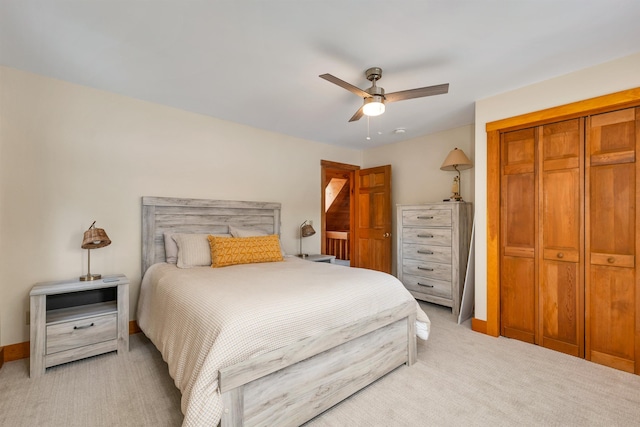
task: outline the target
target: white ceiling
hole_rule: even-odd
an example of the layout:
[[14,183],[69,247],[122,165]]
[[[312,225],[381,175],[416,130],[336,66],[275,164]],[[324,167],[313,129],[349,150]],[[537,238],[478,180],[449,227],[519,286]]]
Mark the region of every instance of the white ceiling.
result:
[[[640,51],[640,0],[328,0],[237,0],[233,1],[175,0],[155,1],[111,0],[0,0],[0,64],[10,67],[293,136],[358,149],[386,144],[473,123],[474,101]],[[391,92],[450,82],[449,94],[388,104],[386,113],[369,121],[371,140],[367,141],[367,117],[351,124],[347,121],[363,103],[356,95],[317,77],[326,72],[364,89],[370,85],[363,72],[374,65],[383,68],[383,76],[378,85]],[[392,132],[395,128],[407,129],[401,136]]]

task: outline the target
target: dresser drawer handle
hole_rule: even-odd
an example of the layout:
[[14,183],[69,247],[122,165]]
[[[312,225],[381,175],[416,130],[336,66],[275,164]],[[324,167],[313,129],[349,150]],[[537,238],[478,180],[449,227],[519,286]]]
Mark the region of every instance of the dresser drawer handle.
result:
[[417,253],[420,254],[426,254],[430,255],[435,253],[434,252],[429,250],[417,250]]
[[92,323],[88,325],[78,326],[74,326],[74,330],[77,330],[86,329],[95,325],[94,324],[92,321]]
[[431,234],[430,235],[422,234],[418,234],[417,237],[422,238],[432,238],[435,236]]
[[417,283],[418,285],[430,288],[432,288],[435,286],[430,284],[425,284],[418,282]]
[[613,264],[615,262],[615,258],[613,257],[609,257],[607,260],[607,262]]
[[434,219],[434,217],[432,216],[417,216],[417,219]]
[[417,269],[419,270],[430,271],[434,271],[434,269],[432,268],[430,268],[418,266]]

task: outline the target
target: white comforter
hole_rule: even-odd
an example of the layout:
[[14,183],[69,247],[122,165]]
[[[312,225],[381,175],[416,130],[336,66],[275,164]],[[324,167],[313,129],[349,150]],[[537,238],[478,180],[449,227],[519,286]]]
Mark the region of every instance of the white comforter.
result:
[[[221,268],[200,267],[180,270],[173,264],[156,264],[149,268],[142,282],[137,317],[139,326],[160,351],[168,365],[170,374],[182,394],[181,410],[185,415],[183,426],[215,426],[219,421],[223,410],[218,389],[218,373],[219,369],[284,346],[335,327],[345,325],[377,312],[400,305],[414,298],[394,276],[370,270],[350,268],[331,264],[310,262],[287,256],[283,262],[240,265]],[[418,319],[428,331],[429,319],[416,303]]]

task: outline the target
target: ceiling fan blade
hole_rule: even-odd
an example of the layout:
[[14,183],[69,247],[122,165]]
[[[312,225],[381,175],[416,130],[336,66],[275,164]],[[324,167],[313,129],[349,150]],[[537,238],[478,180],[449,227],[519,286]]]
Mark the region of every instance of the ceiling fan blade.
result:
[[390,93],[384,95],[386,102],[394,102],[402,100],[417,98],[448,93],[449,83],[420,88]]
[[360,119],[364,114],[363,111],[363,107],[365,106],[361,106],[351,118],[349,121],[350,122],[356,121]]
[[355,86],[352,85],[330,74],[323,74],[318,76],[324,79],[337,85],[363,98],[369,97],[371,95]]

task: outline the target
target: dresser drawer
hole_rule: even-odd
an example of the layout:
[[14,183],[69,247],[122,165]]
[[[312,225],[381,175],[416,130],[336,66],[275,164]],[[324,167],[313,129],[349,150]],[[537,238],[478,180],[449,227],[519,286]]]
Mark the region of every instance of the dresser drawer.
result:
[[410,275],[427,278],[451,282],[452,276],[452,268],[450,264],[446,264],[430,262],[423,262],[409,259],[404,261],[403,268],[402,266],[403,275]]
[[447,299],[452,299],[452,289],[451,282],[430,279],[409,274],[405,274],[403,277],[403,283],[408,290],[439,297]]
[[449,246],[450,248],[452,242],[451,229],[443,228],[414,228],[406,227],[402,229],[402,235],[403,243],[414,243],[428,245]]
[[451,264],[452,251],[450,246],[433,246],[409,243],[404,243],[402,248],[404,259],[409,260],[410,259],[420,261],[433,262]]
[[402,225],[407,226],[430,227],[434,226],[441,227],[451,227],[452,223],[452,217],[451,210],[447,209],[422,209],[420,210],[405,210],[402,214]]
[[51,354],[88,345],[111,340],[117,339],[117,313],[110,314],[71,321],[46,326],[46,354]]

